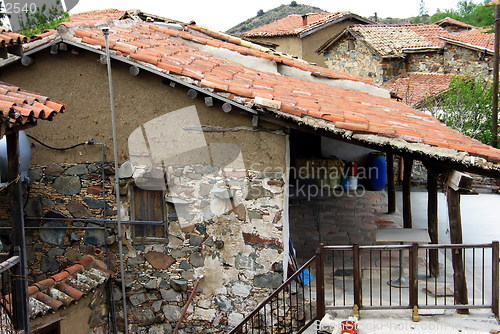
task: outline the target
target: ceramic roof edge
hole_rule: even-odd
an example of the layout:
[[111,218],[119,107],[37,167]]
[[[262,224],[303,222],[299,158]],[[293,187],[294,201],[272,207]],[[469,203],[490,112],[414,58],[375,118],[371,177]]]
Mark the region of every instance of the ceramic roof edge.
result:
[[444,37],[438,37],[441,39],[451,44],[459,45],[460,46],[478,51],[485,52],[490,53],[488,54],[494,55],[494,50],[468,43],[457,40],[452,39]]
[[357,133],[351,130],[338,128],[332,123],[320,118],[305,116],[298,116],[280,111],[274,111],[277,116],[294,120],[298,124],[307,126],[316,129],[321,129],[341,137],[346,140],[358,141],[372,147],[379,147],[382,151],[390,147],[395,150],[425,156],[431,159],[440,160],[446,160],[466,168],[474,168],[474,172],[486,174],[495,174],[496,177],[500,177],[500,162],[493,163],[482,157],[473,155],[467,152],[454,150],[449,148],[435,146],[423,143],[417,143],[409,142],[401,138],[394,138],[372,134]]

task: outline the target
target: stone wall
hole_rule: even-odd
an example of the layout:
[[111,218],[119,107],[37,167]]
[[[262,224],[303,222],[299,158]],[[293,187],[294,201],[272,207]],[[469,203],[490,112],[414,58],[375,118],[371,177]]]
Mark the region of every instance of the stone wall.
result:
[[449,44],[447,44],[445,50],[443,57],[444,59],[444,69],[445,73],[458,74],[472,74],[487,77],[492,75],[493,67],[493,55],[487,54],[483,52],[477,51]]
[[381,59],[373,54],[372,51],[363,44],[356,40],[344,37],[333,45],[328,51],[324,53],[325,63],[328,68],[339,71],[343,71],[365,77],[373,78],[376,84],[381,84],[384,75],[384,71],[380,65]]
[[375,84],[382,84],[399,76],[407,72],[434,73],[457,74],[465,74],[480,75],[486,77],[491,76],[493,65],[493,56],[485,53],[449,44],[447,44],[443,52],[408,53],[404,58],[382,59],[374,55],[372,51],[362,43],[356,40],[345,37],[333,45],[328,51],[324,53],[325,62],[328,67],[335,70],[344,71],[365,77],[373,78]]
[[[210,327],[222,331],[233,327],[264,298],[283,281],[283,264],[284,252],[283,237],[284,175],[279,171],[262,172],[205,165],[169,167],[167,171],[168,198],[175,203],[178,218],[169,221],[165,238],[155,238],[148,240],[134,238],[133,226],[126,223],[131,218],[129,197],[132,187],[140,186],[145,174],[135,181],[127,176],[120,180],[122,199],[122,214],[124,234],[124,259],[130,333],[164,332],[169,333],[175,325],[197,277],[204,275],[194,300],[186,315],[184,333],[199,333]],[[109,163],[105,164],[104,197],[101,179],[101,162],[74,164],[52,164],[46,167],[39,166],[32,169],[29,174],[32,183],[25,211],[27,216],[58,218],[104,218],[115,218],[116,212],[113,185],[114,170]],[[88,254],[106,261],[115,273],[114,296],[119,328],[123,329],[122,297],[119,280],[119,267],[116,228],[111,229],[108,234],[101,230],[85,230],[78,227],[99,227],[101,222],[58,220],[28,220],[26,225],[50,227],[73,226],[67,229],[27,230],[28,262],[31,279],[38,281],[63,269]]]
[[[427,52],[423,53],[413,53],[409,54],[405,57],[406,63],[406,72],[434,73],[445,73],[445,69],[443,55],[442,53],[434,52]],[[390,78],[392,79],[396,77]]]

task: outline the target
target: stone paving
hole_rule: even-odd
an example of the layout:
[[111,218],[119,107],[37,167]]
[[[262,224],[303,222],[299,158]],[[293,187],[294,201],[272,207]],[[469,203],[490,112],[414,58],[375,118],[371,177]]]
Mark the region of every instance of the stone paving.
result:
[[375,229],[390,227],[402,227],[402,217],[399,212],[392,214],[387,214],[387,193],[383,191],[337,192],[320,198],[304,199],[290,199],[290,235],[293,241],[299,263],[302,263],[314,255],[314,251],[321,242],[327,245],[346,245],[350,244],[369,245],[375,244]]

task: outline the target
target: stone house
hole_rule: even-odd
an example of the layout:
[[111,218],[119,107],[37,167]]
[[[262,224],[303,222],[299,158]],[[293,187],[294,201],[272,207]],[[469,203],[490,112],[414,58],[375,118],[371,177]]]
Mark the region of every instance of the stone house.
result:
[[[139,12],[108,10],[72,15],[71,20],[25,44],[21,56],[10,55],[2,64],[0,79],[62,100],[70,106],[72,112],[57,118],[58,122],[28,131],[33,138],[29,191],[25,192],[26,236],[28,265],[33,283],[48,279],[88,256],[103,261],[114,274],[109,281],[109,295],[100,301],[107,306],[92,319],[92,331],[169,332],[176,325],[188,296],[198,280],[200,284],[183,324],[185,333],[199,333],[204,329],[226,331],[236,325],[288,275],[290,226],[289,191],[293,171],[301,167],[304,160],[341,160],[347,152],[365,155],[374,149],[416,158],[445,167],[499,176],[500,151],[471,139],[443,125],[434,118],[391,98],[389,92],[358,76],[317,66],[241,39],[191,24],[167,21]],[[118,126],[117,134],[119,171],[113,167],[113,144],[103,26],[109,27],[109,43]],[[3,225],[8,225],[9,212],[2,212]]]
[[444,72],[444,65],[442,61],[442,55],[445,43],[439,37],[451,35],[448,31],[436,25],[357,25],[345,29],[340,35],[324,44],[316,51],[322,54],[328,67],[336,70],[343,69],[348,72],[373,79],[376,84],[381,84],[408,72]]
[[457,32],[451,32],[434,23],[430,25],[372,25],[368,26],[360,25],[347,28],[341,35],[319,48],[317,52],[323,54],[328,67],[336,70],[343,69],[350,73],[372,78],[376,84],[383,84],[407,73],[434,73],[458,75],[476,75],[489,76],[492,71],[492,45],[495,35],[482,29],[474,29]]
[[305,15],[291,15],[263,26],[251,30],[240,35],[241,36],[257,43],[265,43],[269,45],[273,45],[278,51],[298,57],[321,66],[326,66],[325,59],[315,52],[319,47],[334,36],[336,36],[349,26],[360,24],[372,24],[373,22],[356,14],[349,12],[336,12],[334,13],[313,13]]

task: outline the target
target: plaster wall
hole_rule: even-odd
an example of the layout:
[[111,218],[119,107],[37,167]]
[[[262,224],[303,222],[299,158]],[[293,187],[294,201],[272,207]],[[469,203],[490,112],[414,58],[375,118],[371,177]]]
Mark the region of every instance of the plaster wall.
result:
[[[53,122],[39,121],[38,125],[26,132],[52,147],[66,147],[93,139],[106,144],[106,160],[112,160],[112,140],[111,117],[106,66],[100,63],[98,55],[80,50],[77,54],[66,52],[51,56],[48,52],[34,55],[35,63],[27,68],[17,64],[3,68],[0,74],[0,80],[44,95],[68,104],[68,111],[64,114],[57,115]],[[197,111],[199,123],[192,126],[216,126],[220,127],[251,126],[251,117],[234,110],[228,114],[224,113],[218,104],[210,108],[205,106],[202,98],[193,99],[187,98],[186,89],[178,85],[174,88],[162,83],[162,78],[144,71],[135,77],[128,74],[128,65],[112,61],[117,124],[117,133],[120,163],[128,159],[127,140],[132,131],[142,124],[172,111],[194,106]],[[203,133],[207,143],[220,142],[231,142],[240,147],[246,166],[261,164],[261,168],[269,167],[284,166],[285,137],[263,132],[238,131],[240,132]],[[100,146],[81,146],[76,149],[62,152],[53,151],[33,143],[32,164],[45,165],[53,162],[70,163],[92,161],[99,161],[101,157]],[[268,128],[277,128],[261,122],[261,126]]]
[[[283,260],[285,256],[286,214],[283,209],[286,204],[286,135],[270,131],[252,131],[220,132],[219,128],[252,127],[251,117],[235,109],[225,114],[218,105],[211,108],[205,106],[202,98],[190,99],[181,85],[174,87],[163,84],[160,77],[142,71],[135,77],[128,74],[128,66],[113,61],[113,73],[116,102],[120,163],[134,158],[128,148],[131,139],[140,147],[158,145],[158,139],[171,138],[172,145],[165,148],[166,152],[177,149],[183,138],[196,137],[208,145],[229,144],[237,147],[238,164],[216,165],[217,156],[207,156],[206,150],[191,150],[179,164],[168,166],[168,194],[172,195],[172,185],[177,185],[175,196],[186,201],[184,215],[167,222],[165,238],[135,239],[133,226],[124,225],[125,269],[127,296],[120,296],[119,282],[115,282],[115,299],[118,312],[118,325],[122,326],[120,310],[121,298],[128,298],[130,331],[139,333],[155,330],[172,330],[197,276],[205,275],[186,319],[188,333],[199,333],[208,327],[223,330],[233,327],[283,280]],[[65,147],[92,139],[106,144],[105,180],[101,180],[101,146],[85,146],[72,150],[55,152],[33,143],[31,178],[33,183],[26,209],[26,216],[40,217],[52,209],[69,218],[102,218],[113,219],[116,214],[112,160],[112,142],[106,67],[99,62],[97,55],[81,50],[55,55],[38,53],[33,66],[25,67],[16,64],[2,70],[1,80],[50,97],[68,104],[68,113],[56,116],[53,122],[41,121],[28,133],[53,147]],[[40,221],[31,223],[43,226],[76,226],[65,230],[34,231],[28,235],[28,261],[32,275],[38,281],[60,270],[79,257],[89,254],[104,260],[108,249],[111,255],[111,269],[117,271],[118,265],[116,229],[112,228],[108,237],[103,231],[83,230],[79,226],[97,226],[93,223]],[[130,188],[139,182],[128,174],[120,179],[121,212],[123,221],[131,219]],[[201,126],[217,127],[215,133],[195,130]],[[259,126],[267,130],[277,130],[276,126],[260,122]],[[180,134],[172,138],[169,125],[175,125]],[[150,127],[155,129],[155,138],[144,135]],[[143,170],[150,175],[153,170]]]

